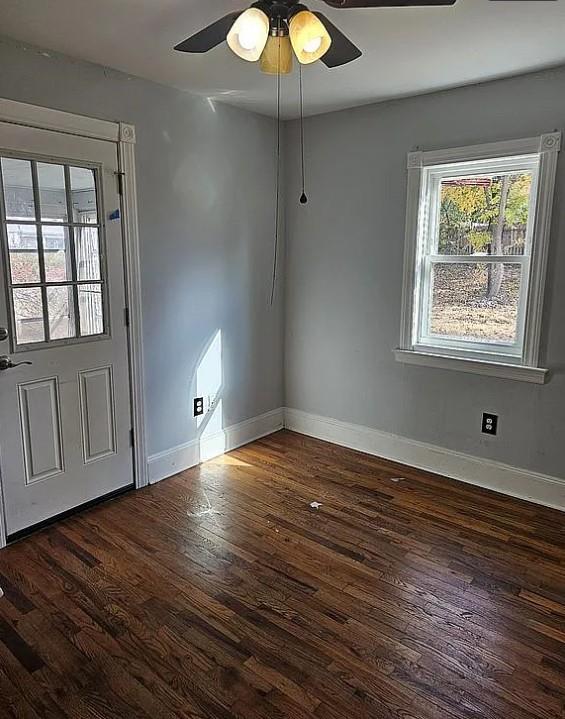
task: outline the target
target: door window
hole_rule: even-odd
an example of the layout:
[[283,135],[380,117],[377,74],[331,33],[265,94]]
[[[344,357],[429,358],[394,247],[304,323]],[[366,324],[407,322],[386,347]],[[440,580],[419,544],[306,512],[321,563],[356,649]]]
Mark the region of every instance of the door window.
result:
[[74,166],[62,163],[39,161],[15,157],[0,157],[0,205],[5,272],[11,317],[14,348],[22,349],[64,342],[79,342],[84,339],[107,334],[106,305],[106,281],[104,271],[102,225],[99,206],[99,180],[97,168]]

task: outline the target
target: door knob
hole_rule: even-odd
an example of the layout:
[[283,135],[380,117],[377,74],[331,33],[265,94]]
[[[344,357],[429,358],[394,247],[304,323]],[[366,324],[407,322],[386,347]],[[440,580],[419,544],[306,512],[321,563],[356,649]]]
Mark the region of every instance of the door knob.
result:
[[14,363],[9,356],[3,354],[0,358],[0,371],[4,371],[13,368],[23,365],[32,365],[32,362],[28,361],[18,362],[20,363]]
[[7,338],[8,340],[8,331],[6,328],[2,327],[0,327],[0,341],[5,341]]

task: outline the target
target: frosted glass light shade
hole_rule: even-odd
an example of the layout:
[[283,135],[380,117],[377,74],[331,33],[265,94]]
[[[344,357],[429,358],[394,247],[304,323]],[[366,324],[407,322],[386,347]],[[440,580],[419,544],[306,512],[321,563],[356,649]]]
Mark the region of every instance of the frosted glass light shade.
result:
[[238,17],[231,28],[227,36],[227,41],[228,45],[233,52],[241,58],[247,61],[252,62],[259,60],[267,42],[269,35],[269,19],[267,15],[258,8],[249,8]]
[[318,60],[323,57],[330,47],[332,42],[331,38],[327,30],[319,18],[310,11],[302,10],[292,17],[289,25],[290,39],[295,53],[298,59],[301,64],[309,64]]
[[269,36],[264,50],[260,60],[260,68],[262,72],[275,75],[279,74],[283,75],[292,73],[293,61],[293,56],[291,43],[288,36],[279,37],[277,36]]

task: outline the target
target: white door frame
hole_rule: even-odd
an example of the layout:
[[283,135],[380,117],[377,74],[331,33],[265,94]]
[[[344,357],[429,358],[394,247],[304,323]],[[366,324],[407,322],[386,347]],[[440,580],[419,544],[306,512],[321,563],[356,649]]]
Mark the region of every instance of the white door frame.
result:
[[[14,124],[117,143],[120,177],[116,180],[121,182],[121,209],[123,233],[126,301],[129,312],[129,325],[128,338],[132,417],[134,436],[134,465],[135,485],[137,489],[148,486],[146,445],[142,331],[141,280],[135,165],[135,127],[130,124],[97,119],[0,98],[0,123]],[[6,526],[3,494],[0,490],[0,549],[6,545]],[[0,475],[0,489],[2,480]]]

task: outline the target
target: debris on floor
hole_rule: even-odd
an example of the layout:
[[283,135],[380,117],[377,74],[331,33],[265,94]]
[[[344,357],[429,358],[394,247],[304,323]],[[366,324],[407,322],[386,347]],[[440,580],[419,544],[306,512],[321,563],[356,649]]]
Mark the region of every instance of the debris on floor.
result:
[[313,509],[316,510],[320,509],[323,505],[320,502],[314,501],[312,502],[311,502],[309,506]]
[[203,507],[197,508],[193,511],[187,511],[187,516],[195,518],[199,518],[212,515],[218,515],[221,513],[213,508],[208,496],[205,492],[204,494],[207,505]]
[[206,508],[201,510],[192,512],[187,512],[187,516],[195,518],[201,518],[207,516],[216,515],[220,513],[212,508]]
[[404,477],[398,477],[396,478],[390,478],[390,481],[396,483],[398,483],[406,480],[405,479]]

